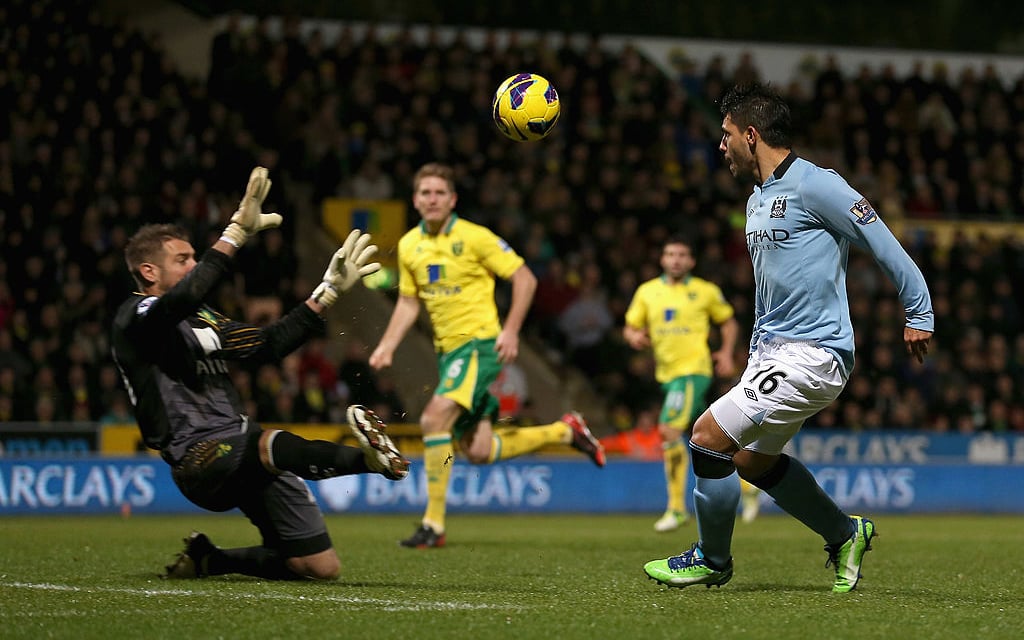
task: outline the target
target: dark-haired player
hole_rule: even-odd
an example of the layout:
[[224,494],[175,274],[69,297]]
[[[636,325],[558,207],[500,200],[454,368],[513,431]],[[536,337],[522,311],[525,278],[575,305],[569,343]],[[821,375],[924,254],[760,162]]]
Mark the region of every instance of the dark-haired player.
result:
[[823,537],[829,563],[835,567],[834,592],[849,592],[857,586],[863,557],[876,530],[869,518],[844,514],[799,461],[782,453],[783,448],[807,419],[833,402],[843,389],[854,366],[854,339],[846,288],[847,259],[851,244],[871,253],[896,288],[905,311],[904,343],[908,354],[923,360],[935,325],[929,292],[922,274],[866,198],[833,171],[816,166],[792,152],[790,111],[787,104],[771,89],[757,84],[730,89],[721,102],[723,136],[719,147],[733,175],[755,184],[746,206],[746,237],[755,277],[755,314],[748,364],[737,385],[711,405],[694,424],[690,445],[696,481],[694,492],[699,541],[679,555],[645,564],[648,576],[668,586],[723,585],[733,577],[731,542],[740,492],[734,473],[765,491],[781,508]]

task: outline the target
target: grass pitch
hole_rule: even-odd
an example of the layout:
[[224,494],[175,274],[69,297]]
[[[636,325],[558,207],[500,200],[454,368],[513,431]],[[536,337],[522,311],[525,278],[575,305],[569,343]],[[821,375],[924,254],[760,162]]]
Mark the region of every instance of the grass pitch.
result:
[[651,528],[656,515],[449,515],[449,546],[438,550],[407,550],[395,543],[413,530],[416,516],[330,516],[328,525],[343,562],[343,577],[335,583],[274,583],[237,576],[173,582],[157,579],[157,572],[181,548],[180,538],[193,528],[204,530],[220,546],[246,546],[257,543],[257,533],[240,514],[222,516],[52,517],[0,517],[0,637],[7,638],[392,638],[544,638],[548,639],[651,638],[1024,638],[1024,557],[1019,553],[1021,518],[997,516],[878,516],[878,531],[858,590],[846,595],[830,594],[832,575],[820,539],[786,516],[766,516],[749,525],[737,524],[734,548],[736,575],[725,588],[668,589],[646,579],[641,568],[645,561],[679,552],[696,539],[693,523],[671,534],[655,534]]

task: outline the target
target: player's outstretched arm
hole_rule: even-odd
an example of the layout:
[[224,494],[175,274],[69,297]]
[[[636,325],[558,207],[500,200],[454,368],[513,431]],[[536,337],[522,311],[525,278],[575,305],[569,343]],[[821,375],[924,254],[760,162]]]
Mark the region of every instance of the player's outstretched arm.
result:
[[[246,191],[230,221],[217,244],[228,245],[234,249],[241,248],[250,237],[263,230],[280,226],[283,217],[277,213],[262,213],[262,206],[272,184],[268,176],[268,170],[263,167],[256,167],[251,172]],[[229,249],[224,252],[230,255],[234,252]],[[218,246],[218,250],[225,250],[225,246]]]

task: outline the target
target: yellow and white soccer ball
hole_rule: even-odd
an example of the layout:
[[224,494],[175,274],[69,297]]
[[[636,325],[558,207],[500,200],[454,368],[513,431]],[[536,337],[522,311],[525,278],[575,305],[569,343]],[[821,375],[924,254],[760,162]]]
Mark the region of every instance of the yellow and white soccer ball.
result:
[[519,73],[508,78],[500,84],[495,94],[492,105],[493,120],[500,131],[512,140],[522,141],[540,140],[549,134],[558,120],[560,113],[560,104],[557,92],[552,84],[546,78],[534,73]]

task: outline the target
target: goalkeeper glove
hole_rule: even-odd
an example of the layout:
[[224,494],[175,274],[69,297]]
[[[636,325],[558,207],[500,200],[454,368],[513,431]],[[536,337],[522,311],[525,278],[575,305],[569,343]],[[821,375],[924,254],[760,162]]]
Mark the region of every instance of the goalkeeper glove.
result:
[[244,245],[248,238],[265,229],[277,227],[282,223],[282,217],[277,213],[262,213],[261,208],[273,182],[268,177],[268,170],[263,167],[255,167],[251,173],[245,195],[240,202],[238,209],[232,216],[230,224],[226,227],[222,234],[221,239],[238,248]]
[[361,278],[377,272],[381,267],[379,262],[368,262],[378,250],[376,245],[370,243],[371,236],[354,229],[349,235],[342,246],[333,256],[320,284],[312,293],[312,299],[325,307],[329,307],[336,301],[339,294],[348,290]]

